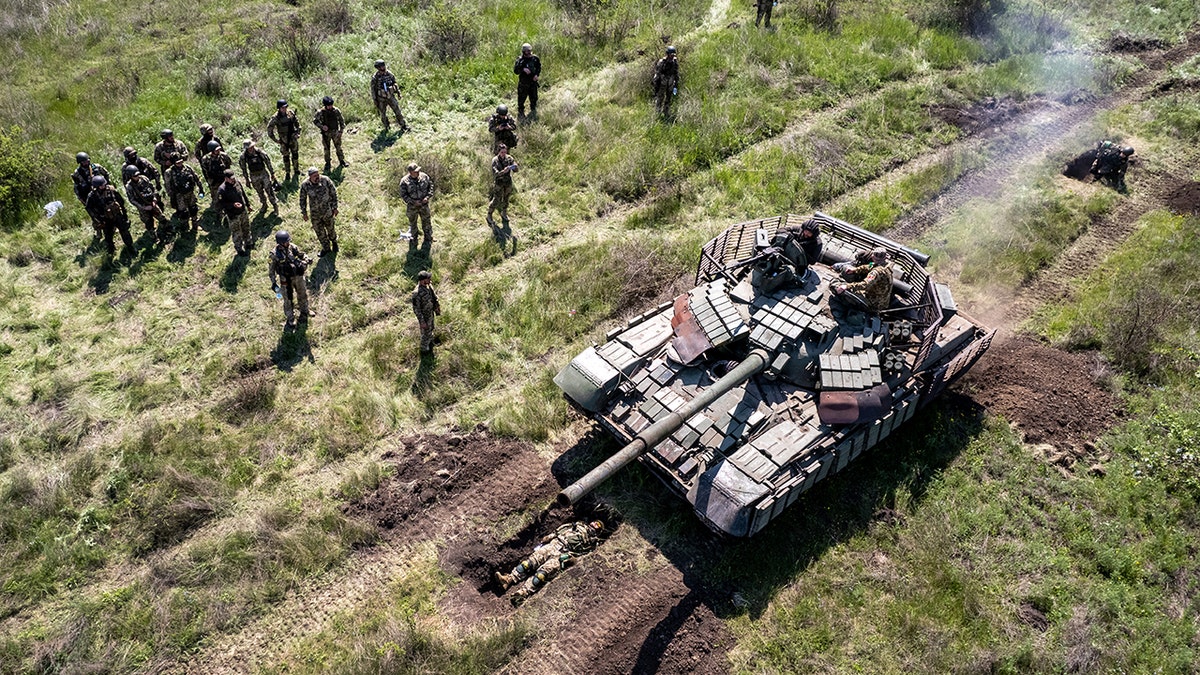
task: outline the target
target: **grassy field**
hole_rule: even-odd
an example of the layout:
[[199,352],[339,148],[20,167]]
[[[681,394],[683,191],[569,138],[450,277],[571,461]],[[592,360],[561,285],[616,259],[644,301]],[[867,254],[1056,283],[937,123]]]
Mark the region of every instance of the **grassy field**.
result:
[[[780,4],[775,32],[754,30],[751,10],[737,3],[711,20],[709,2],[636,0],[525,3],[350,0],[135,3],[4,0],[0,28],[0,72],[12,91],[0,101],[2,167],[18,151],[49,152],[50,173],[19,180],[68,205],[54,218],[4,224],[0,249],[0,672],[134,671],[193,655],[209,636],[239,627],[378,536],[337,506],[379,482],[381,449],[398,434],[488,424],[494,433],[540,442],[552,439],[574,420],[549,377],[573,354],[620,319],[686,286],[699,244],[732,220],[818,208],[962,137],[935,107],[1112,91],[1134,68],[1125,56],[1094,53],[1117,29],[1140,38],[1177,42],[1196,14],[1196,2],[1008,4],[985,36],[969,36],[948,15],[963,2],[841,3],[835,31],[819,25],[815,3]],[[936,418],[929,431],[959,449],[921,495],[896,494],[897,525],[872,526],[829,547],[812,566],[786,565],[749,594],[760,611],[729,619],[739,641],[732,667],[748,671],[970,670],[975,662],[1013,672],[1085,669],[1186,671],[1196,663],[1196,461],[1190,450],[1196,438],[1195,221],[1156,212],[1075,301],[1041,314],[1034,329],[1062,345],[1105,349],[1136,418],[1105,441],[1115,456],[1106,477],[1065,480],[1027,454],[1002,422]],[[128,143],[148,156],[161,128],[170,127],[190,146],[200,122],[213,123],[225,143],[262,134],[276,98],[288,98],[304,120],[327,93],[347,114],[349,168],[333,173],[341,194],[340,255],[310,269],[315,318],[305,331],[284,332],[259,243],[249,261],[233,258],[228,230],[207,213],[199,232],[159,244],[144,236],[131,260],[105,258],[65,180],[80,149],[113,170]],[[452,581],[432,573],[402,582],[354,621],[349,649],[333,634],[315,638],[294,661],[310,669],[489,672],[518,650],[531,628],[504,624],[458,640],[438,632],[433,601]],[[945,227],[938,262],[974,287],[1021,285],[1094,219],[1113,209],[1114,196],[1061,193],[1046,165],[1005,205],[986,205]],[[533,42],[545,65],[540,121],[522,130],[513,218],[517,251],[503,249],[483,222],[491,145],[484,120],[498,102],[516,104],[511,64],[523,41]],[[952,154],[948,160],[849,203],[840,214],[880,231],[979,161]],[[1149,139],[1165,154],[1200,137],[1200,101],[1189,91],[1112,113],[1105,129]],[[396,183],[413,159],[438,182],[432,257],[408,251]],[[437,360],[420,362],[407,296],[422,268],[432,268],[443,306]],[[411,134],[382,135],[367,96],[371,60],[386,57],[401,83]],[[655,121],[647,81],[665,40],[679,45],[684,79],[674,124]],[[311,254],[316,239],[298,214],[295,183],[284,185],[281,218],[256,215],[251,224],[258,240],[285,226]],[[1012,614],[1024,602],[1044,614],[1051,628],[1036,635]],[[301,153],[304,165],[321,165],[319,138],[307,127]],[[978,221],[1022,226],[979,231]],[[1195,79],[1194,62],[1176,74]]]

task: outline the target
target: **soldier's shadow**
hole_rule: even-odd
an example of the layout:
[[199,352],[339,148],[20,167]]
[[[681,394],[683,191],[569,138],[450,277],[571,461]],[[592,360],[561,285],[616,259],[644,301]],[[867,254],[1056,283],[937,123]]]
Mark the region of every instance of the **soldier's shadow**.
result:
[[310,273],[308,283],[310,288],[319,294],[324,292],[326,286],[334,281],[338,279],[339,274],[336,268],[336,253],[332,253],[320,258]]
[[423,270],[428,270],[432,264],[432,260],[430,250],[424,246],[420,248],[410,248],[406,256],[404,266],[404,274],[411,279],[415,280],[418,273]]
[[[96,295],[103,295],[107,293],[111,285],[112,280],[120,266],[116,259],[108,258],[98,269],[96,275],[89,280],[88,284]],[[103,245],[101,242],[100,248],[103,252]]]
[[227,266],[220,282],[221,288],[228,293],[235,293],[238,289],[240,283],[243,278],[249,263],[249,256],[235,256]]
[[510,257],[516,254],[517,250],[517,238],[508,224],[497,225],[493,223],[491,226],[493,238],[500,249],[504,257]]
[[389,131],[381,131],[371,142],[370,146],[375,153],[381,152],[387,148],[392,146],[398,141],[402,134],[398,132],[393,134]]
[[436,358],[433,352],[420,352],[420,361],[411,386],[411,391],[418,400],[424,400],[424,396],[428,393],[433,384],[433,377],[436,364]]
[[277,344],[271,353],[271,360],[279,370],[290,372],[296,365],[307,359],[311,363],[315,361],[307,335],[307,322],[299,322],[294,329],[284,328]]
[[270,245],[274,247],[272,236],[283,220],[280,216],[269,211],[260,210],[256,216],[251,220],[251,237],[258,240],[271,239]]
[[176,263],[181,263],[194,254],[197,243],[197,232],[192,231],[185,222],[177,227],[177,233],[172,242],[166,258],[169,262]]
[[75,258],[76,264],[81,268],[86,266],[88,259],[94,255],[104,251],[104,243],[103,236],[96,232],[88,245],[81,249]]
[[298,192],[300,183],[300,177],[291,177],[280,183],[279,189],[276,193],[277,200],[281,202],[286,202],[288,197]]
[[214,252],[219,251],[230,239],[231,232],[222,215],[215,209],[207,209],[199,219],[199,226],[205,233],[204,238],[209,249]]

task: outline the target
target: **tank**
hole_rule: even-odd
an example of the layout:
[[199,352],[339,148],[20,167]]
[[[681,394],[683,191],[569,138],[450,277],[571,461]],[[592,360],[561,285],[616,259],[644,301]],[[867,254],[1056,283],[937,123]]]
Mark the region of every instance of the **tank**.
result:
[[[735,224],[702,246],[694,289],[639,316],[576,356],[553,378],[568,400],[626,446],[558,495],[560,504],[575,503],[624,466],[637,459],[673,492],[691,504],[697,516],[714,531],[737,538],[754,535],[815,484],[842,469],[890,435],[972,366],[990,345],[994,332],[958,309],[948,286],[935,282],[926,270],[928,255],[820,212],[810,216],[785,215]],[[888,251],[894,280],[889,308],[876,312],[831,292],[840,279],[835,263],[851,261],[858,252],[881,247]],[[802,238],[801,231],[820,226],[818,238]]]

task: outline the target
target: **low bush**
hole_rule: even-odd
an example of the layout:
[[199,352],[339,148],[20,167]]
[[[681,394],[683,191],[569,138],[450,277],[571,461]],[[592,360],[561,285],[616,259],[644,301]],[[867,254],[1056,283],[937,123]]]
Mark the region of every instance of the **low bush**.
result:
[[0,228],[9,230],[36,217],[42,204],[50,199],[56,178],[57,169],[43,141],[24,139],[21,128],[13,126],[6,130],[0,128]]
[[479,40],[479,29],[469,12],[462,5],[436,7],[429,13],[430,19],[427,28],[421,37],[421,45],[423,53],[443,63],[459,60],[474,54]]

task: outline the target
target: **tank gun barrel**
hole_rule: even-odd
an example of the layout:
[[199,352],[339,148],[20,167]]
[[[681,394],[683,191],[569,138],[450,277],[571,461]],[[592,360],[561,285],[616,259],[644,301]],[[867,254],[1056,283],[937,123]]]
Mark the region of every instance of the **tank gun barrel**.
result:
[[632,441],[587,474],[561,491],[557,498],[559,504],[565,506],[575,504],[618,471],[679,429],[686,421],[709,406],[721,396],[762,370],[770,363],[770,353],[761,349],[755,349],[739,364],[689,402],[643,430]]

